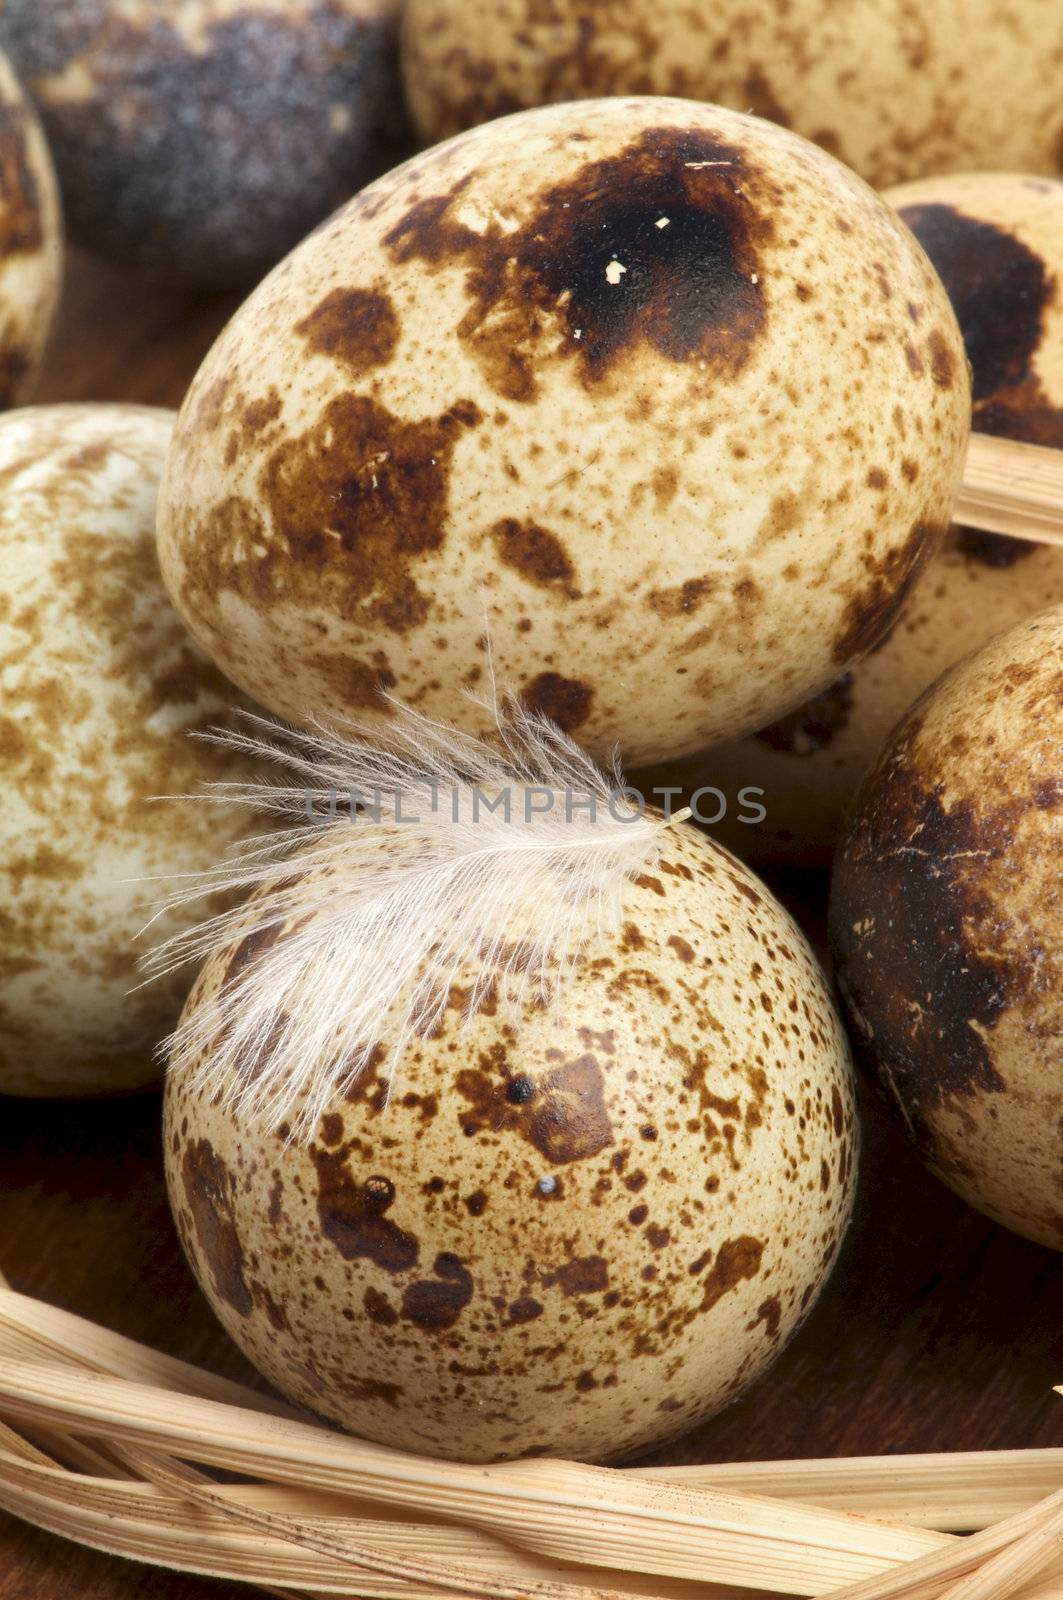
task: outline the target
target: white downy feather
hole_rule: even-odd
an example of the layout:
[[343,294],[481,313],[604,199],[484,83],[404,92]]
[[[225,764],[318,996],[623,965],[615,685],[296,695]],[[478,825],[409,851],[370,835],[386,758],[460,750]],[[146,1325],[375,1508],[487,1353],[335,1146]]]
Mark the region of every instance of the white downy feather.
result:
[[550,720],[508,697],[491,705],[497,730],[489,744],[392,701],[388,724],[303,731],[249,716],[247,732],[212,734],[220,744],[278,764],[287,777],[274,783],[209,785],[209,798],[253,806],[292,825],[249,841],[166,903],[172,907],[221,890],[254,889],[253,898],[162,944],[144,963],[154,976],[251,936],[251,959],[213,996],[187,1012],[165,1047],[173,1070],[191,1073],[193,1088],[274,1129],[288,1120],[294,1138],[309,1138],[329,1101],[352,1086],[369,1064],[381,1065],[389,1084],[412,1037],[432,1034],[457,989],[470,1019],[490,990],[503,1005],[559,1004],[563,988],[591,946],[609,939],[621,923],[625,886],[656,860],[664,821],[644,814],[624,785],[617,762],[607,774]]

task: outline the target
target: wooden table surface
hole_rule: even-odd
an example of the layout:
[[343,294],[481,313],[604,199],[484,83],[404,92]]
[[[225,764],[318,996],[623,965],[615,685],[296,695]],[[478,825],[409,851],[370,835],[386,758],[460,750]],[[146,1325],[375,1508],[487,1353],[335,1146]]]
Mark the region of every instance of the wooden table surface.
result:
[[[1024,1243],[969,1211],[923,1173],[877,1099],[865,1097],[865,1146],[859,1210],[842,1261],[809,1323],[772,1372],[743,1401],[659,1458],[682,1461],[1063,1445],[1063,1401],[1050,1392],[1063,1378],[1063,1257]],[[122,1102],[54,1105],[0,1099],[0,1266],[16,1287],[228,1375],[249,1379],[249,1369],[218,1326],[186,1268],[170,1221],[161,1173],[158,1100],[150,1095]],[[60,324],[37,399],[120,399],[175,406],[232,302],[166,289],[77,258],[72,265]],[[0,1600],[207,1600],[238,1588],[159,1572],[85,1551],[0,1516]],[[807,876],[781,886],[815,939],[822,928],[823,884]]]

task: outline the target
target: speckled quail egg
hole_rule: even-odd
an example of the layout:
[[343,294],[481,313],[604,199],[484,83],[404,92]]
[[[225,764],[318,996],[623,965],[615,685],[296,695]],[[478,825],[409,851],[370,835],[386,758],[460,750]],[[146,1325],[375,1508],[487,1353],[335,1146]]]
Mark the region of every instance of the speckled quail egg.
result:
[[[1004,629],[1063,599],[1063,550],[956,526],[887,638],[829,689],[754,736],[638,777],[648,788],[669,783],[689,794],[702,785],[717,788],[728,808],[715,831],[748,860],[811,864],[829,861],[858,787],[903,711],[948,667]],[[1063,270],[1063,183],[1020,175],[970,173],[899,187],[887,195],[929,254],[953,302],[972,366],[974,426],[983,432],[1063,448],[1063,307],[1057,290]],[[763,816],[750,825],[756,809],[737,800],[744,786],[758,788]],[[703,811],[712,820],[722,804],[715,795],[704,798]]]
[[[195,1061],[167,1077],[165,1139],[170,1196],[185,1248],[206,1295],[237,1344],[286,1395],[361,1435],[412,1451],[479,1461],[542,1453],[615,1458],[683,1429],[728,1402],[769,1365],[808,1311],[834,1260],[852,1208],[857,1137],[847,1045],[818,965],[793,922],[746,867],[692,828],[675,827],[654,866],[627,888],[622,930],[572,977],[562,1008],[486,1006],[469,1021],[458,997],[434,1037],[420,1039],[401,1060],[389,1105],[379,1075],[336,1099],[305,1146],[189,1090]],[[187,1003],[186,1020],[255,959],[265,934],[259,929],[208,960]]]
[[40,126],[6,58],[0,55],[0,408],[18,404],[27,395],[50,332],[62,275],[62,226],[56,178]]
[[1033,1240],[1063,1249],[1063,1008],[1063,925],[1060,862],[1063,857],[1063,607],[1012,628],[946,674],[915,706],[888,744],[865,786],[836,863],[830,919],[838,979],[861,1050],[898,1107],[929,1165],[951,1188],[991,1217]]
[[620,744],[629,762],[673,756],[763,724],[822,687],[881,637],[947,525],[969,425],[968,375],[958,328],[940,282],[895,215],[862,182],[814,146],[762,121],[673,99],[596,101],[532,112],[485,126],[421,156],[364,191],[286,259],[239,310],[197,373],[179,418],[160,496],[159,535],[163,574],[187,626],[234,682],[294,721],[387,713],[378,689],[465,727],[481,716],[464,691],[486,687],[489,646],[500,677],[596,753]]
[[834,0],[718,0],[710,6],[683,0],[407,0],[403,16],[403,73],[411,110],[422,138],[431,142],[519,108],[606,94],[668,94],[715,102],[769,118],[821,144],[879,187],[938,172],[988,167],[1054,173],[1063,165],[1063,112],[1054,85],[1063,64],[1063,15],[1056,0],[1022,0],[1004,7],[998,0],[865,0],[842,6]]
[[[27,408],[0,417],[0,534],[4,579],[0,614],[0,1094],[55,1096],[130,1090],[159,1075],[151,1050],[175,1022],[189,981],[172,980],[130,993],[139,980],[135,937],[175,874],[207,869],[248,819],[246,814],[203,805],[153,803],[155,796],[189,794],[201,779],[240,775],[210,749],[187,738],[189,729],[216,724],[233,697],[217,672],[188,639],[164,592],[155,558],[153,526],[158,480],[172,427],[172,413],[124,404]],[[172,915],[158,926],[159,938],[181,925]]]
[[38,106],[58,168],[71,235],[77,242],[120,262],[135,261],[211,285],[254,281],[339,203],[392,161],[405,140],[397,71],[397,0],[48,0],[0,0],[0,38]]

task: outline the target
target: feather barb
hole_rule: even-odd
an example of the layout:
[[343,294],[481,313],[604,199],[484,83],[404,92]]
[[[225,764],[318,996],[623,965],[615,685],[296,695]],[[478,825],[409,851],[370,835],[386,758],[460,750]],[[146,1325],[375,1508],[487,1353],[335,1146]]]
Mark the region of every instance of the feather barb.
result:
[[191,1074],[190,1087],[274,1129],[287,1122],[295,1139],[309,1137],[331,1100],[349,1090],[372,1063],[390,1085],[412,1039],[437,1032],[455,995],[463,996],[466,1024],[490,995],[507,1008],[555,1005],[591,948],[609,942],[622,922],[625,887],[656,862],[663,828],[684,818],[649,814],[637,793],[625,788],[618,761],[606,772],[551,721],[509,695],[484,707],[494,718],[489,738],[476,738],[391,700],[387,726],[296,729],[251,716],[240,730],[210,736],[231,749],[275,764],[274,781],[209,785],[208,797],[250,806],[289,825],[244,842],[221,864],[169,898],[170,907],[221,891],[252,891],[242,903],[165,942],[144,963],[152,976],[234,946],[241,953],[220,985],[194,996],[166,1048],[172,1071]]

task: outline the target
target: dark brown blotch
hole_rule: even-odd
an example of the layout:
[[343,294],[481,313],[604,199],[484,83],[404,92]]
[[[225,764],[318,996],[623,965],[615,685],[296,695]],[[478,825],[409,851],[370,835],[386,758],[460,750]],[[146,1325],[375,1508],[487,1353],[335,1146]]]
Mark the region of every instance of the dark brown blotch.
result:
[[765,1246],[763,1242],[751,1236],[744,1235],[725,1242],[718,1251],[710,1269],[703,1280],[701,1310],[708,1311],[740,1283],[755,1278],[759,1272]]
[[828,747],[849,723],[853,705],[853,674],[845,673],[825,691],[757,733],[756,740],[774,751],[799,758],[809,757]]
[[492,1070],[496,1064],[485,1060],[480,1067],[460,1070],[455,1085],[469,1107],[459,1118],[467,1134],[488,1130],[498,1133],[511,1130],[523,1137],[553,1166],[590,1158],[613,1143],[613,1132],[605,1102],[604,1079],[597,1058],[588,1053],[549,1071],[536,1084],[523,1075],[495,1077]]
[[781,1321],[781,1303],[778,1295],[773,1295],[764,1300],[758,1308],[757,1314],[747,1331],[752,1331],[759,1325],[763,1324],[767,1338],[773,1341],[778,1338]]
[[199,1248],[218,1296],[245,1318],[251,1314],[254,1301],[245,1274],[245,1259],[235,1220],[230,1175],[226,1164],[205,1138],[186,1146],[181,1165],[183,1188]]
[[645,600],[646,607],[662,618],[678,617],[695,615],[717,588],[717,581],[709,577],[697,577],[686,580],[678,586],[650,591]]
[[[905,206],[899,213],[927,253],[943,282],[957,316],[973,375],[973,422],[979,431],[1027,442],[1063,447],[1063,411],[1050,401],[1033,367],[1044,334],[1045,314],[1056,292],[1056,280],[1043,259],[1019,238],[1005,229],[966,215],[952,206],[940,203]],[[936,346],[931,335],[930,356],[933,371]]]
[[257,959],[273,947],[280,936],[282,924],[276,921],[255,928],[238,941],[227,963],[222,981],[222,988],[227,988],[241,978]]
[[419,1254],[418,1241],[412,1233],[402,1229],[386,1216],[395,1199],[394,1186],[386,1177],[372,1176],[362,1181],[356,1180],[349,1167],[349,1146],[335,1150],[312,1146],[309,1151],[317,1177],[317,1209],[322,1235],[332,1243],[345,1260],[365,1259],[393,1274],[407,1271],[416,1265]]
[[490,535],[500,561],[518,572],[529,582],[540,588],[557,591],[572,599],[579,597],[574,566],[563,544],[557,536],[530,520],[502,519],[491,528]]
[[331,0],[307,0],[296,7],[207,6],[200,40],[188,41],[176,6],[114,7],[96,0],[45,8],[13,0],[3,7],[3,41],[24,81],[41,83],[90,62],[77,94],[52,94],[42,85],[38,105],[63,188],[64,211],[73,239],[113,260],[136,261],[215,285],[252,283],[338,206],[406,154],[394,141],[406,139],[398,89],[396,20],[389,8],[350,7]]
[[532,1296],[525,1295],[513,1302],[509,1308],[510,1321],[517,1325],[524,1324],[537,1319],[543,1312],[543,1305]]
[[394,1409],[398,1409],[404,1392],[404,1386],[390,1381],[366,1377],[354,1377],[344,1373],[339,1380],[339,1386],[345,1396],[354,1401],[381,1401]]
[[998,534],[960,525],[956,530],[956,547],[967,557],[991,568],[1001,570],[1006,569],[1043,547],[1035,541]]
[[[346,392],[334,396],[308,431],[283,440],[263,464],[258,487],[273,524],[269,533],[254,505],[234,495],[222,499],[190,539],[183,598],[194,615],[215,618],[223,591],[233,591],[258,608],[304,598],[318,606],[327,596],[345,620],[401,634],[426,619],[431,599],[419,588],[412,569],[420,558],[440,548],[446,535],[451,461],[459,440],[482,419],[476,405],[460,400],[438,418],[404,422],[368,396]],[[352,669],[386,682],[386,672],[355,662]]]
[[[1029,968],[993,956],[1000,928],[999,912],[984,890],[990,864],[1008,851],[1013,820],[990,804],[979,810],[968,799],[946,804],[941,783],[927,783],[911,764],[911,750],[919,727],[917,715],[897,734],[868,781],[856,819],[838,857],[832,891],[831,934],[839,984],[848,1009],[858,1053],[901,1106],[910,1129],[920,1141],[929,1138],[927,1117],[946,1100],[1004,1092],[1005,1086],[991,1060],[991,1035],[1005,1009],[1029,981]],[[1029,967],[1037,964],[1037,950],[1030,948]]]
[[434,1278],[416,1281],[406,1289],[403,1299],[403,1317],[427,1331],[443,1331],[453,1326],[472,1297],[474,1286],[472,1276],[459,1258],[447,1251],[436,1256],[433,1268]]
[[365,1291],[363,1302],[365,1311],[369,1320],[380,1326],[393,1326],[398,1320],[398,1313],[384,1294],[370,1285]]
[[922,573],[938,548],[946,530],[921,520],[913,525],[903,545],[891,549],[879,557],[866,557],[864,576],[848,593],[840,627],[831,652],[837,663],[849,662],[868,652],[886,636],[897,620]]
[[331,359],[344,367],[350,376],[358,377],[391,361],[399,340],[400,324],[390,297],[383,291],[341,287],[333,290],[304,318],[296,325],[296,332],[302,335],[310,349]]
[[280,416],[283,406],[281,397],[276,387],[272,387],[267,394],[249,402],[244,406],[241,418],[243,427],[249,438],[258,435]]
[[604,1258],[598,1255],[581,1258],[574,1258],[543,1278],[544,1285],[548,1287],[557,1285],[567,1297],[602,1293],[608,1289],[609,1282],[608,1265]]
[[566,732],[573,732],[584,724],[591,715],[594,692],[588,685],[551,671],[544,671],[535,676],[522,690],[521,698],[528,709],[539,712],[548,717]]
[[433,266],[463,263],[471,306],[458,332],[497,391],[522,402],[535,398],[545,359],[571,361],[588,388],[603,380],[622,358],[643,347],[671,362],[701,362],[724,378],[740,371],[764,332],[767,316],[761,279],[762,252],[775,230],[770,213],[776,190],[741,148],[702,130],[662,127],[644,130],[618,155],[587,162],[569,179],[542,192],[530,221],[510,232],[493,222],[480,234],[457,221],[453,213],[470,180],[467,176],[449,194],[419,199],[383,241],[396,261],[421,260]]

